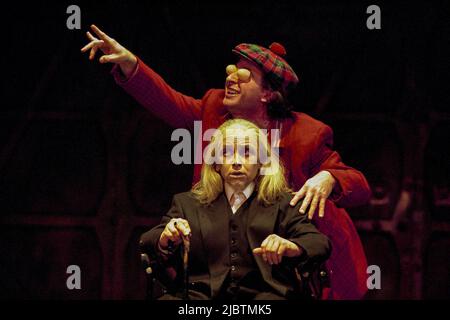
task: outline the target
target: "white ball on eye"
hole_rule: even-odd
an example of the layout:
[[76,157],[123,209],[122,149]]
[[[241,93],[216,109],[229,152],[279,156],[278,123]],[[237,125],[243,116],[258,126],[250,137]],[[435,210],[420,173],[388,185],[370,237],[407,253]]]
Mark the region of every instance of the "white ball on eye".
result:
[[237,71],[239,79],[246,80],[248,80],[250,76],[250,71],[246,69],[240,69]]
[[234,65],[228,65],[226,68],[226,73],[229,75],[237,71],[237,67]]

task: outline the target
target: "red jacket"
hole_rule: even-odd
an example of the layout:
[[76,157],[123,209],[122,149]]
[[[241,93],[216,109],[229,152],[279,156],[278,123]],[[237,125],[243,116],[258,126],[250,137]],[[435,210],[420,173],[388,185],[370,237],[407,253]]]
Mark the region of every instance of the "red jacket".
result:
[[[307,180],[322,170],[328,170],[336,179],[337,183],[327,203],[325,217],[320,219],[316,213],[312,220],[319,230],[330,238],[333,248],[331,256],[327,263],[327,267],[330,274],[331,289],[323,294],[326,299],[360,299],[367,290],[367,262],[359,236],[348,214],[343,208],[364,204],[370,197],[370,189],[366,180],[362,173],[344,164],[337,152],[333,150],[333,134],[331,128],[319,121],[303,113],[294,112],[292,118],[281,120],[282,127],[279,150],[290,186],[295,190],[299,190]],[[138,59],[138,67],[128,79],[124,79],[116,65],[112,72],[116,81],[120,85],[144,107],[173,127],[194,129],[194,121],[202,121],[202,137],[204,131],[211,128],[217,128],[231,116],[223,105],[224,90],[214,89],[209,90],[202,99],[197,99],[181,94],[170,87],[160,76]],[[199,181],[201,164],[196,164],[194,172],[194,182]],[[204,147],[207,142],[202,142]]]

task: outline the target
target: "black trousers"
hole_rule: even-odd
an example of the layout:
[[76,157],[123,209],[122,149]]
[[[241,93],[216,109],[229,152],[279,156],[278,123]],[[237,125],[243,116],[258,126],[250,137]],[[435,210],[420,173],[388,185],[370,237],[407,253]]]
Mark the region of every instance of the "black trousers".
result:
[[[202,286],[196,285],[195,288],[189,288],[188,297],[189,295],[189,300],[205,300],[228,301],[240,301],[263,300],[286,300],[286,298],[277,293],[261,279],[257,282],[250,282],[254,284],[252,286],[248,281],[243,283],[243,285],[236,285],[227,278],[223,284],[219,294],[211,299],[209,286]],[[181,300],[184,298],[182,294],[178,293],[176,294],[165,294],[157,300]]]

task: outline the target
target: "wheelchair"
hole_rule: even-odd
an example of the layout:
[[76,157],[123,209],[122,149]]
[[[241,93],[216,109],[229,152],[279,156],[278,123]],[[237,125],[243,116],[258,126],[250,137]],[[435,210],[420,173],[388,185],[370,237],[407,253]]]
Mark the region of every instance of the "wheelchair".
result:
[[[177,291],[176,288],[182,281],[183,284],[183,293],[179,298],[183,300],[189,300],[188,292],[189,284],[188,266],[178,266],[175,268],[183,270],[181,276],[175,272],[175,269],[169,268],[157,257],[151,257],[143,251],[141,246],[141,261],[146,277],[146,300],[155,300],[167,293]],[[299,267],[295,268],[295,277],[297,280],[296,287],[298,288],[299,294],[295,296],[308,300],[321,300],[324,289],[330,287],[329,274],[325,267],[325,263],[313,265],[300,269]],[[178,281],[175,281],[177,277]]]

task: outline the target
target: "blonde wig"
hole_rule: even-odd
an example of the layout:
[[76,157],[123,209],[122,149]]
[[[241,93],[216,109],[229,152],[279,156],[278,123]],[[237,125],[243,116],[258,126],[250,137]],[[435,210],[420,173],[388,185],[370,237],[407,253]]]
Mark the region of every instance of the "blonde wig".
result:
[[200,181],[194,185],[191,191],[198,200],[203,204],[209,205],[224,191],[223,180],[220,174],[215,169],[215,165],[223,163],[223,147],[227,138],[227,133],[234,132],[237,130],[244,130],[257,137],[258,154],[255,160],[261,166],[255,179],[255,183],[257,192],[257,200],[264,205],[270,205],[276,202],[280,197],[282,192],[290,192],[284,174],[284,170],[277,153],[270,148],[266,134],[253,123],[242,119],[234,119],[224,122],[212,135],[210,144],[205,148]]

